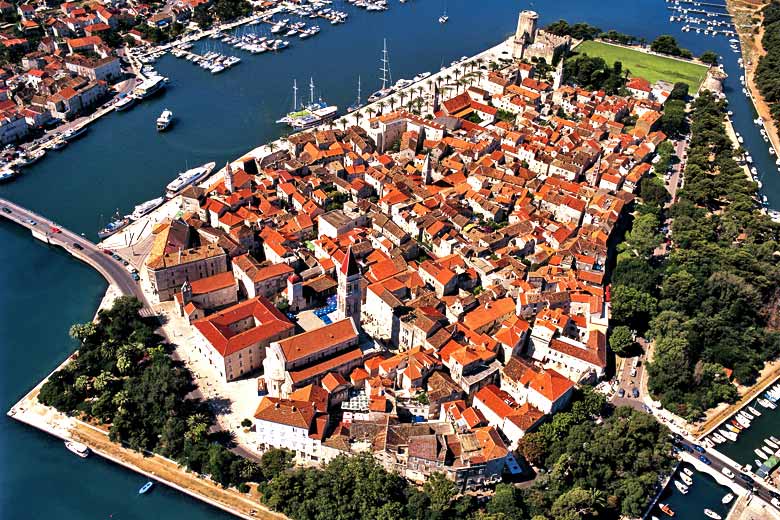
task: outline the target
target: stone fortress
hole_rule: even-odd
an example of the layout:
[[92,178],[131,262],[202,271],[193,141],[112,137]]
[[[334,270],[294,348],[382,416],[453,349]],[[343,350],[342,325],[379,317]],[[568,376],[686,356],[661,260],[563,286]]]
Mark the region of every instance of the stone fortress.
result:
[[557,49],[570,50],[572,39],[568,36],[558,36],[547,32],[538,28],[538,12],[527,10],[520,12],[515,36],[513,58],[531,60],[531,58],[544,58],[547,63],[552,63],[554,55]]

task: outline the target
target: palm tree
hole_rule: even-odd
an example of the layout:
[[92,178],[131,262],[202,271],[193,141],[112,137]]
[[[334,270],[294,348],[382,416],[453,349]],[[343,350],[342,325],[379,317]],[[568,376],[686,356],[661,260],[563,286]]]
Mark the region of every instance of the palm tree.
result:
[[378,103],[379,109],[379,113],[380,115],[384,113],[384,108],[386,107],[386,103],[385,101],[381,101]]
[[402,106],[405,98],[406,98],[407,94],[407,90],[403,89],[405,90],[403,90],[399,92],[400,103]]
[[355,119],[356,121],[356,125],[359,125],[360,119],[362,118],[362,114],[360,111],[356,111],[354,114]]

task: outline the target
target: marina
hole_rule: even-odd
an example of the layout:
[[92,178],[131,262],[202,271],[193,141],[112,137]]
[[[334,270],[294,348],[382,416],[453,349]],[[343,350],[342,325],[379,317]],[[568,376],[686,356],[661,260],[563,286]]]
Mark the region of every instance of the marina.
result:
[[[411,0],[414,11],[393,7],[381,16],[362,8],[350,7],[350,22],[339,35],[324,28],[315,45],[295,45],[276,60],[246,59],[229,74],[213,76],[167,54],[155,65],[173,80],[173,87],[126,112],[104,118],[85,136],[27,169],[24,175],[1,188],[4,196],[38,208],[77,231],[93,236],[98,215],[120,207],[123,213],[131,213],[135,204],[160,194],[185,163],[198,164],[214,161],[221,165],[261,143],[277,138],[284,130],[276,123],[281,107],[289,107],[292,79],[314,77],[332,104],[345,107],[354,104],[356,79],[360,76],[367,93],[379,88],[375,66],[382,47],[382,37],[387,37],[395,71],[410,77],[497,43],[496,28],[509,34],[515,21],[515,7],[491,1],[484,15],[471,16],[469,23],[478,36],[466,42],[457,33],[465,29],[466,5],[451,2],[449,23],[437,24],[442,8]],[[9,311],[3,318],[3,329],[11,347],[3,352],[4,367],[27,367],[7,373],[2,386],[2,400],[8,406],[55,365],[73,348],[66,334],[71,323],[89,319],[106,287],[102,279],[88,268],[29,239],[29,234],[2,224],[0,234],[14,253],[4,252],[3,307]],[[60,442],[6,420],[1,431],[3,463],[16,473],[7,477],[3,508],[12,516],[104,517],[121,509],[125,516],[140,517],[154,511],[155,516],[184,515],[192,519],[230,517],[160,485],[142,501],[131,501],[139,485],[138,476],[94,457],[86,464],[63,449]],[[597,10],[589,3],[564,2],[570,21],[582,20],[650,38],[670,32],[662,1],[645,16],[629,8],[621,21],[613,15],[626,7],[623,3],[603,2]],[[732,101],[734,121],[752,155],[760,175],[768,173],[761,151],[752,149],[763,141],[734,74],[726,82],[727,95],[743,99]],[[679,518],[703,518],[704,505],[716,512],[726,490],[694,476],[695,482],[688,495],[667,499]],[[10,498],[29,495],[26,482],[43,477],[54,484],[58,505],[36,501],[23,507]],[[79,292],[78,302],[40,327],[27,310],[33,305],[58,305],[62,294]],[[333,78],[332,64],[323,63],[322,55],[339,51],[343,37],[355,40],[354,62],[343,65],[343,74]],[[734,56],[724,38],[696,40],[695,34],[685,33],[680,42],[698,53],[716,44],[727,61],[727,70],[734,67]],[[166,105],[175,105],[176,112],[189,115],[171,132],[159,137],[149,126]],[[763,187],[771,205],[779,199],[777,175],[766,176]],[[21,360],[22,344],[36,361],[31,367]],[[546,23],[557,20],[558,13],[541,11]],[[106,489],[102,496],[94,496],[89,489],[99,484]],[[384,29],[378,34],[364,33],[374,23]],[[259,86],[250,83],[255,77],[274,78]],[[110,143],[121,135],[124,142],[120,149]],[[24,265],[46,266],[33,274]],[[771,410],[752,404],[765,418]],[[36,456],[45,451],[48,459],[39,463]],[[413,42],[427,42],[424,51]],[[746,434],[760,425],[757,418]],[[118,170],[118,174],[106,178],[106,172]],[[79,474],[79,480],[62,475]],[[601,11],[612,11],[611,19]]]

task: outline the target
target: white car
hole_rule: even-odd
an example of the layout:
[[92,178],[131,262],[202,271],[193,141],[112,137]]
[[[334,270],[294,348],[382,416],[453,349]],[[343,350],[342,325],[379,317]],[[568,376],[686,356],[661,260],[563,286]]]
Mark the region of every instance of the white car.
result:
[[771,503],[775,508],[780,509],[780,501],[778,498],[774,497],[771,499]]
[[730,468],[724,467],[721,471],[724,475],[731,479],[733,479],[735,478],[735,474],[729,469]]
[[637,369],[636,368],[632,368],[630,374],[631,377],[636,377],[637,373]]

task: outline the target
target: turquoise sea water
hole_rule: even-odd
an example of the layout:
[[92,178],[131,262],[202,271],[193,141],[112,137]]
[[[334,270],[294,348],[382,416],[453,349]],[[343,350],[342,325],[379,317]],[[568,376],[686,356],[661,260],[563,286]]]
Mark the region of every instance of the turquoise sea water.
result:
[[[167,56],[156,67],[173,80],[167,92],[126,112],[108,115],[93,126],[87,135],[60,152],[51,153],[14,182],[0,187],[0,195],[38,210],[69,228],[94,236],[103,215],[130,211],[135,204],[157,196],[179,170],[213,160],[221,164],[285,131],[273,122],[291,107],[293,78],[304,86],[311,75],[325,99],[346,108],[355,99],[358,74],[362,79],[364,97],[379,86],[379,57],[383,38],[387,38],[393,78],[411,77],[496,44],[514,31],[518,12],[531,4],[505,0],[453,0],[448,3],[449,24],[436,23],[443,4],[437,0],[409,0],[405,5],[391,0],[391,10],[382,14],[360,11],[339,0],[334,5],[351,12],[348,23],[334,27],[320,21],[322,33],[304,42],[292,37],[292,48],[277,55],[252,55],[233,49],[243,63],[216,77],[188,62]],[[70,324],[91,319],[106,286],[100,276],[62,252],[33,240],[26,232],[0,220],[0,409],[6,410],[75,348],[67,333]],[[0,518],[130,519],[135,518],[219,518],[228,516],[161,485],[140,499],[136,493],[144,478],[95,457],[81,461],[63,449],[60,442],[0,415]],[[753,113],[739,86],[736,59],[725,39],[679,33],[679,25],[671,26],[664,1],[566,0],[533,4],[545,24],[562,17],[648,38],[669,32],[697,53],[710,48],[723,54],[732,77],[726,83],[736,125],[764,176],[764,188],[774,206],[780,205],[780,178],[752,121]],[[166,106],[176,113],[177,124],[165,135],[154,131],[154,120]],[[687,501],[675,508],[680,518],[697,518],[679,514]],[[726,493],[715,488],[709,499]]]

